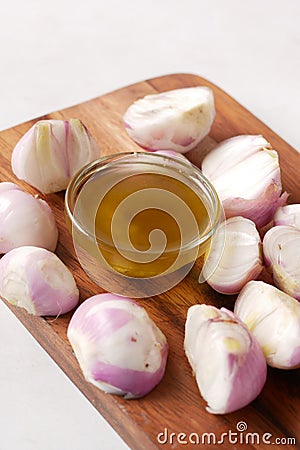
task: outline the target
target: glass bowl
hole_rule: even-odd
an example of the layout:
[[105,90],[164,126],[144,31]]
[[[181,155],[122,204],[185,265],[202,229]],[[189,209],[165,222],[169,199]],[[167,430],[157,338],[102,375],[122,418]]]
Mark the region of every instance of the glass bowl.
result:
[[73,177],[66,191],[65,202],[67,222],[73,238],[74,247],[79,261],[86,272],[96,283],[106,290],[120,295],[136,297],[149,297],[165,291],[174,286],[186,276],[197,258],[207,251],[212,237],[220,221],[221,207],[216,191],[200,170],[180,155],[173,157],[150,152],[133,152],[108,155],[85,166]]

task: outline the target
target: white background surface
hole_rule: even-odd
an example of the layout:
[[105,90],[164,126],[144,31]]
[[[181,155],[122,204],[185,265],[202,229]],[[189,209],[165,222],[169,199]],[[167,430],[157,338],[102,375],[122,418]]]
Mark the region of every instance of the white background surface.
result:
[[[225,90],[296,148],[300,150],[300,23],[300,0],[253,0],[249,1],[231,0],[148,0],[117,1],[87,0],[82,2],[59,0],[48,2],[40,0],[11,0],[1,2],[0,13],[0,130],[21,122],[88,99],[143,79],[175,72],[193,72],[210,80]],[[0,450],[120,450],[126,446],[7,309],[0,302]]]

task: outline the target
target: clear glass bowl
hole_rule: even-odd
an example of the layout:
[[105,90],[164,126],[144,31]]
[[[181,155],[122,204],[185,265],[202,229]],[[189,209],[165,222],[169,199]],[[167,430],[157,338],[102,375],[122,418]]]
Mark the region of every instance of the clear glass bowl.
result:
[[66,191],[65,204],[67,220],[79,262],[90,277],[106,290],[117,294],[138,297],[148,297],[168,290],[184,278],[193,265],[196,259],[208,249],[211,239],[220,221],[221,207],[216,191],[199,169],[181,157],[172,157],[149,152],[137,152],[135,153],[120,153],[106,156],[87,165],[72,179]]

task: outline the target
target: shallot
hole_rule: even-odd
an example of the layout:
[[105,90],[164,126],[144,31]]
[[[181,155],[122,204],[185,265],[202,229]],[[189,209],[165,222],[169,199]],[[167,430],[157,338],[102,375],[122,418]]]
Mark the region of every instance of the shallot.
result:
[[214,99],[213,92],[209,87],[199,86],[197,87],[183,88],[146,96],[136,101],[130,105],[124,115],[124,121],[125,127],[130,137],[138,144],[144,148],[150,150],[172,150],[177,152],[184,153],[195,147],[209,132],[215,117]]
[[288,225],[293,226],[299,229],[300,229],[300,204],[290,204],[278,208],[275,213],[273,219],[275,227],[277,225]]
[[127,399],[144,396],[154,388],[161,380],[165,371],[168,349],[166,338],[160,330],[149,317],[145,309],[136,303],[132,299],[107,293],[93,296],[82,303],[77,309],[71,319],[68,329],[68,337],[84,375],[87,380],[105,392],[123,396]]
[[258,277],[263,267],[261,247],[261,240],[254,223],[250,220],[243,217],[233,217],[220,224],[212,241],[210,249],[202,271],[202,276],[212,288],[219,292],[226,294],[237,294],[247,282]]
[[300,301],[300,230],[294,227],[286,225],[278,225],[268,230],[263,239],[263,249],[266,265],[270,267],[273,273],[274,282],[280,289]]
[[246,324],[262,348],[268,364],[273,367],[283,369],[292,369],[300,366],[300,303],[296,300],[273,286],[261,281],[251,281],[244,286],[235,303],[234,311],[239,318]]
[[28,130],[15,147],[12,154],[12,167],[13,171],[18,178],[24,180],[45,194],[56,192],[66,189],[71,177],[83,166],[99,157],[99,148],[87,129],[79,119],[70,119],[68,120],[43,120],[39,121]]
[[45,249],[31,246],[24,246],[12,250],[1,258],[0,263],[0,296],[12,304],[26,309],[28,313],[41,316],[50,315],[57,316],[65,313],[73,309],[79,301],[79,293],[74,279],[71,273],[59,258],[53,253]]
[[275,210],[286,203],[288,195],[282,192],[281,178],[278,154],[261,135],[241,135],[226,140],[222,142],[209,152],[202,162],[202,171],[212,183],[217,191],[225,212],[226,218],[241,216],[248,218],[255,222],[258,228],[265,226],[272,220]]
[[202,396],[207,403],[207,411],[214,414],[223,414],[235,411],[247,405],[259,395],[266,381],[266,361],[258,343],[246,326],[235,314],[224,308],[218,309],[212,306],[202,304],[193,306],[189,308],[186,321],[184,346],[186,355],[195,375],[197,384]]
[[5,253],[15,248],[26,245],[36,246],[45,248],[51,251],[55,250],[58,238],[58,232],[54,216],[50,207],[44,200],[36,198],[20,189],[17,185],[7,182],[2,182],[0,185],[0,253]]

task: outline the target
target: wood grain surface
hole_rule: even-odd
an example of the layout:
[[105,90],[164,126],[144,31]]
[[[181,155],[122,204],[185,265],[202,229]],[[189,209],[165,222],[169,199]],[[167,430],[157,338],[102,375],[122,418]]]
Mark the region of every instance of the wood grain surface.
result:
[[[260,396],[250,405],[234,413],[226,415],[212,415],[206,412],[205,403],[199,393],[183,350],[184,324],[188,307],[196,303],[205,303],[232,309],[235,297],[218,294],[207,285],[197,283],[200,267],[196,264],[184,280],[168,292],[147,300],[138,300],[147,310],[150,316],[162,330],[168,339],[170,350],[166,373],[160,385],[144,398],[136,400],[125,400],[119,397],[105,394],[84,380],[67,338],[66,333],[71,314],[64,315],[56,319],[31,316],[21,309],[8,305],[12,311],[94,406],[110,423],[132,449],[141,450],[163,448],[215,448],[221,445],[223,449],[241,448],[258,449],[269,448],[269,444],[263,442],[264,432],[273,435],[264,438],[275,444],[275,439],[294,437],[297,441],[296,445],[280,444],[279,448],[300,448],[300,432],[299,413],[300,401],[299,370],[283,371],[269,368],[267,382]],[[201,85],[210,86],[214,91],[217,115],[210,136],[201,144],[186,155],[194,162],[199,162],[203,153],[207,151],[213,143],[238,134],[262,134],[279,153],[284,189],[290,193],[290,202],[300,202],[300,183],[299,179],[300,155],[277,135],[227,94],[206,80],[192,74],[176,74],[144,81],[70,108],[41,117],[59,119],[78,118],[82,120],[98,142],[102,155],[123,151],[138,150],[137,146],[128,136],[122,124],[122,116],[129,104],[144,95],[177,88]],[[57,254],[67,265],[73,273],[79,286],[81,301],[103,291],[89,279],[76,260],[71,238],[66,228],[64,217],[64,192],[43,197],[53,209],[60,232]],[[37,120],[33,120],[0,133],[0,181],[15,181],[30,193],[38,193],[33,188],[17,180],[12,173],[10,163],[11,153],[18,140]],[[221,438],[222,433],[237,432],[237,424],[242,421],[247,424],[247,431],[231,437],[225,436],[222,444],[205,443],[197,445],[179,443],[177,438],[179,433],[186,433],[179,437],[183,442],[191,434],[215,433],[217,439]],[[156,435],[168,429],[168,442],[159,444]],[[259,443],[257,436],[246,445],[244,440],[247,432],[259,434]],[[270,281],[270,277],[265,271],[260,278]]]

